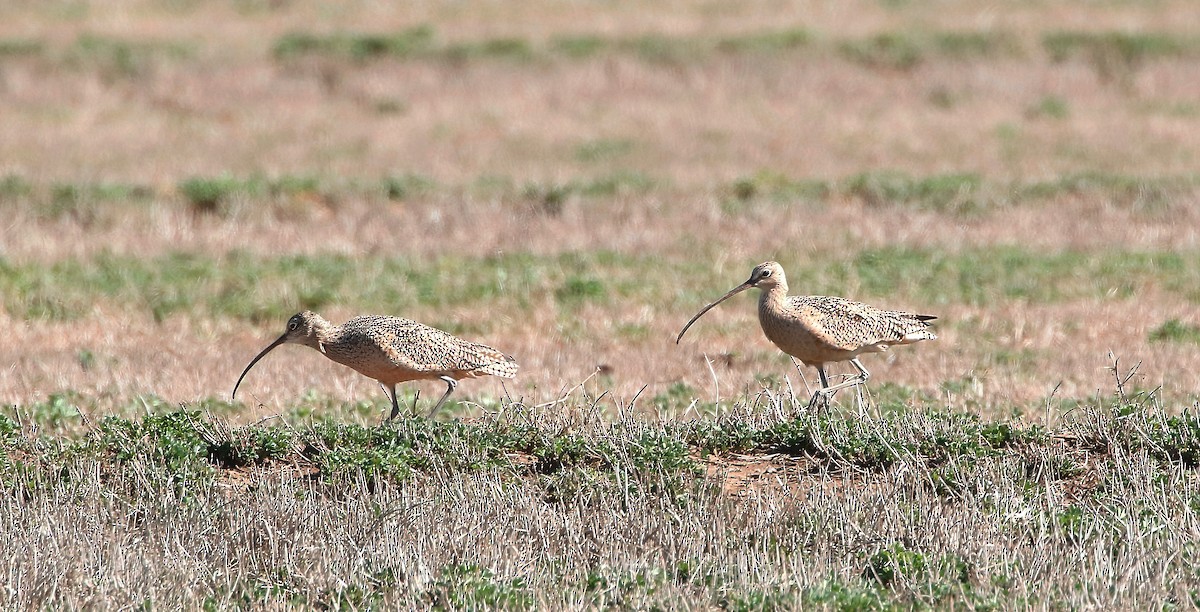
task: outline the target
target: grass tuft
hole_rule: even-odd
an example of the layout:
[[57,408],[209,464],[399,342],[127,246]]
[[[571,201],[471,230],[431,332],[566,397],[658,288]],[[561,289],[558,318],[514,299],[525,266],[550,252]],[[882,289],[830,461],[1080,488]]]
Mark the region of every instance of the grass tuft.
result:
[[44,52],[45,46],[41,40],[25,38],[7,38],[5,39],[0,39],[0,59],[7,58],[31,56],[36,56],[40,55]]
[[844,185],[845,192],[862,199],[868,206],[879,206],[887,204],[916,204],[921,207],[939,211],[958,212],[976,211],[987,207],[987,202],[980,199],[982,178],[975,174],[948,174],[919,178],[895,172],[861,173],[848,179]]
[[82,33],[66,53],[68,62],[77,67],[95,70],[110,80],[122,80],[142,78],[151,75],[153,70],[165,61],[176,61],[189,58],[195,53],[189,46],[174,42],[158,42],[134,41],[90,33]]
[[921,553],[907,549],[902,543],[897,542],[871,555],[863,572],[864,579],[874,580],[884,587],[890,587],[903,577],[911,578],[918,574],[924,573],[927,567],[926,557]]
[[[739,411],[715,421],[653,425],[585,420],[564,429],[563,411],[591,411],[586,404],[539,410],[511,402],[502,417],[446,424],[411,417],[380,427],[320,421],[300,426],[230,426],[191,406],[180,410],[153,396],[133,399],[147,415],[134,419],[109,416],[83,436],[36,435],[29,420],[0,416],[0,480],[10,504],[73,503],[67,491],[82,490],[96,512],[113,512],[145,526],[145,537],[156,538],[163,521],[177,521],[210,546],[223,546],[219,534],[238,533],[238,545],[267,552],[315,529],[344,529],[311,551],[354,550],[349,572],[328,583],[276,562],[250,567],[205,591],[215,608],[233,600],[355,606],[390,605],[398,596],[425,606],[526,608],[561,597],[598,606],[637,606],[644,602],[703,601],[728,609],[759,609],[765,606],[996,606],[1019,584],[1036,584],[1025,558],[1073,559],[1089,546],[1106,557],[1133,546],[1141,559],[1159,546],[1178,551],[1169,528],[1198,505],[1188,486],[1200,461],[1200,426],[1195,416],[1167,417],[1145,395],[1082,399],[1072,421],[1054,435],[1020,422],[986,423],[969,414],[907,410],[868,420],[833,415],[775,418],[805,400],[776,395],[759,415]],[[785,468],[773,478],[744,482],[751,493],[732,493],[694,458],[703,454],[710,465],[761,457]],[[511,543],[534,537],[558,543],[558,524],[570,518],[573,541],[598,553],[590,563],[577,563],[579,551],[533,553],[534,572],[511,562]],[[864,551],[848,568],[827,575],[828,567],[788,585],[760,579],[759,563],[768,563],[771,576],[792,564],[844,554],[847,549]],[[421,555],[423,569],[379,552],[410,545]],[[337,520],[318,526],[308,508],[313,502],[340,509]],[[1014,563],[985,570],[973,560],[980,554],[1011,555]],[[1031,602],[1075,592],[1063,582],[1053,591],[1023,591]],[[639,552],[647,541],[671,542],[652,559]],[[91,399],[63,393],[49,404],[88,404]],[[939,533],[964,526],[973,536],[949,540]],[[199,406],[223,411],[230,408],[210,399]],[[684,389],[665,401],[688,403]],[[753,573],[738,563],[753,554]],[[32,406],[17,406],[16,414],[33,414]],[[438,547],[417,538],[437,537]]]
[[1200,344],[1200,326],[1189,324],[1177,319],[1171,318],[1149,332],[1148,338],[1149,342],[1168,342]]
[[1060,31],[1046,34],[1043,39],[1043,47],[1053,62],[1062,62],[1074,59],[1083,59],[1091,64],[1101,79],[1120,83],[1127,86],[1131,84],[1132,75],[1148,61],[1172,57],[1193,56],[1200,52],[1200,40],[1180,37],[1158,32],[1098,32]]
[[207,177],[193,177],[181,181],[178,186],[178,191],[185,199],[193,211],[200,214],[223,215],[227,214],[231,202],[236,195],[247,191],[249,185],[245,181],[240,181],[229,176],[211,178]]
[[434,46],[434,29],[427,25],[419,25],[391,34],[359,34],[341,33],[329,35],[320,35],[302,32],[291,32],[280,37],[274,44],[273,53],[276,59],[287,61],[305,57],[326,55],[360,61],[389,57],[402,59],[428,53]]
[[907,35],[898,33],[882,33],[864,39],[843,42],[839,47],[842,53],[851,60],[870,67],[906,70],[913,68],[924,61],[926,52],[915,39]]

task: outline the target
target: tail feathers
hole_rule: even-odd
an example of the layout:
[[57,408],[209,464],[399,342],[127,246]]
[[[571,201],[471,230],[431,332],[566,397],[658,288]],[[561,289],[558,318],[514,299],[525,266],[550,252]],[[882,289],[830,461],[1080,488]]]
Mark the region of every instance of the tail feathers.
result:
[[929,326],[929,322],[937,319],[937,316],[904,313],[904,317],[907,319],[908,323],[899,344],[904,344],[913,343],[926,340],[936,340],[937,336]]
[[906,333],[899,343],[904,344],[913,343],[925,340],[936,340],[938,336],[930,330],[926,329]]
[[518,371],[519,366],[513,357],[503,353],[494,349],[487,348],[486,350],[481,351],[478,357],[482,363],[474,368],[472,372],[482,375],[490,375],[505,378],[514,378]]

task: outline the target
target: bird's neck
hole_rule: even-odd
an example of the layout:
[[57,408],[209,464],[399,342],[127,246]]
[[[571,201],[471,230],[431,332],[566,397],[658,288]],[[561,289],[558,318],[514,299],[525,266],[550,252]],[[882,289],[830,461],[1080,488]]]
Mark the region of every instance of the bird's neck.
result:
[[332,324],[326,320],[320,317],[314,317],[310,324],[312,324],[310,333],[306,337],[306,344],[311,347],[320,350],[321,344],[331,342],[334,337],[338,335],[339,327]]
[[787,284],[778,284],[770,288],[762,290],[759,300],[760,311],[764,310],[769,311],[775,311],[783,308],[787,297],[788,289]]

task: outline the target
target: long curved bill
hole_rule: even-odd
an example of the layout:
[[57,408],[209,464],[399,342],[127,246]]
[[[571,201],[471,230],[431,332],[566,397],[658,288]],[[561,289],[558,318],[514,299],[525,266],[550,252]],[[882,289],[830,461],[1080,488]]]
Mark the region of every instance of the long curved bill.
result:
[[697,321],[700,317],[713,308],[724,301],[733,296],[754,286],[749,280],[734,288],[717,300],[704,307],[686,324],[677,337],[676,343],[678,344],[683,336],[693,323]]
[[272,350],[285,342],[287,335],[286,333],[268,346],[250,361],[236,383],[230,398],[235,399],[237,390],[245,376],[256,363]]

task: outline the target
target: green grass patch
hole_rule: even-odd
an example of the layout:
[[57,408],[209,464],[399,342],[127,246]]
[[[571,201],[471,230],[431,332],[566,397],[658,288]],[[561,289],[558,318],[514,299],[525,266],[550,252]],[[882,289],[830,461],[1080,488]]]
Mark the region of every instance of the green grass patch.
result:
[[188,59],[194,55],[193,48],[180,42],[131,40],[90,33],[84,33],[79,36],[65,54],[68,64],[81,68],[96,70],[109,79],[132,79],[145,76],[162,63]]
[[[147,258],[102,253],[90,258],[16,264],[0,258],[0,289],[8,313],[22,319],[74,320],[87,315],[98,302],[146,313],[159,321],[176,314],[219,317],[280,324],[300,309],[321,310],[333,304],[365,313],[406,313],[418,319],[448,305],[486,304],[494,310],[520,313],[536,304],[553,303],[566,310],[583,303],[617,298],[648,302],[666,302],[685,311],[723,292],[737,280],[689,262],[668,264],[654,257],[600,252],[542,256],[516,252],[481,258],[448,256],[427,260],[392,257],[359,258],[336,254],[263,256],[234,251],[223,255],[173,253]],[[1161,252],[1111,251],[1095,253],[1068,251],[1047,254],[1008,246],[968,249],[956,252],[898,247],[865,249],[850,258],[783,262],[792,284],[814,294],[840,294],[848,286],[857,287],[854,297],[864,300],[883,295],[896,302],[924,303],[937,314],[937,306],[949,304],[993,305],[1002,299],[1029,303],[1052,303],[1085,298],[1132,299],[1149,287],[1200,301],[1200,252]],[[659,270],[671,283],[647,282],[646,269]]]
[[1151,331],[1148,336],[1150,342],[1172,342],[1200,344],[1200,326],[1186,323],[1178,319],[1173,318],[1166,321]]
[[[47,265],[34,264],[14,265],[0,259],[0,286],[5,290],[5,306],[15,315],[34,318],[71,319],[84,315],[98,299],[142,309],[160,320],[177,313],[198,313],[263,322],[282,322],[299,309],[318,310],[335,302],[365,312],[407,312],[418,306],[443,307],[447,305],[485,302],[494,306],[523,309],[530,300],[545,298],[567,302],[596,298],[611,290],[623,295],[635,287],[636,258],[608,253],[539,257],[521,253],[478,259],[452,257],[423,261],[399,258],[363,259],[331,254],[262,257],[236,252],[215,258],[197,254],[177,253],[146,259],[105,253],[87,260],[65,260]],[[598,285],[599,271],[616,269],[629,278]]]
[[778,172],[761,171],[752,175],[741,177],[720,189],[722,208],[728,214],[740,214],[746,211],[749,206],[758,201],[765,201],[774,204],[789,204],[797,202],[813,202],[826,200],[832,192],[831,186],[825,181],[806,179],[792,179]]
[[443,568],[437,579],[427,590],[424,595],[427,604],[434,609],[491,609],[522,610],[534,608],[534,599],[525,581],[521,578],[501,579],[488,569],[472,564],[457,564]]
[[625,139],[597,139],[584,142],[577,147],[574,154],[575,159],[582,163],[593,163],[613,160],[624,157],[634,150],[635,142]]
[[1043,444],[1047,440],[1045,431],[1037,426],[1019,428],[1007,423],[983,422],[976,416],[964,413],[916,412],[899,407],[878,423],[866,423],[854,419],[806,415],[757,430],[739,422],[713,423],[699,422],[681,430],[681,436],[703,454],[761,452],[813,457],[839,465],[849,465],[874,470],[884,470],[898,462],[919,458],[926,465],[937,466],[948,462],[993,457],[1014,449]]
[[[193,212],[201,214],[229,215],[234,202],[265,198],[286,199],[305,194],[318,194],[328,190],[321,178],[315,176],[285,175],[270,178],[258,175],[241,178],[226,174],[214,177],[196,176],[181,180],[177,185],[176,190]],[[390,179],[384,179],[384,189],[388,188]]]
[[716,43],[717,49],[724,52],[745,53],[776,53],[804,47],[810,44],[813,38],[809,31],[801,28],[756,32],[751,32],[739,35],[721,38]]
[[[537,479],[551,501],[601,494],[686,496],[701,471],[693,456],[758,453],[809,457],[836,468],[852,467],[878,473],[901,463],[931,471],[928,483],[939,493],[953,497],[973,476],[972,465],[1006,456],[1019,458],[1028,477],[1061,480],[1079,477],[1088,470],[1075,454],[1045,451],[1062,442],[1038,425],[984,421],[969,413],[903,409],[877,420],[809,413],[756,426],[740,418],[658,425],[606,424],[587,432],[565,431],[550,423],[543,427],[524,405],[507,406],[518,418],[480,423],[440,422],[407,416],[387,425],[367,426],[322,419],[300,427],[288,425],[231,427],[213,414],[237,410],[238,405],[212,399],[180,410],[156,396],[132,398],[118,413],[145,413],[139,418],[104,416],[91,432],[75,439],[61,423],[80,420],[81,407],[94,405],[95,399],[66,392],[51,395],[45,402],[9,407],[16,417],[0,416],[0,442],[6,448],[30,448],[26,431],[58,431],[56,456],[98,459],[113,467],[135,463],[153,467],[153,483],[187,488],[209,484],[220,470],[302,458],[330,482],[404,482],[419,473],[497,471]],[[1190,469],[1200,466],[1200,419],[1191,413],[1171,417],[1146,404],[1116,398],[1082,400],[1081,419],[1066,426],[1078,448],[1109,451],[1116,446],[1166,464],[1178,463]],[[683,386],[654,401],[658,409],[690,403],[691,390]],[[355,413],[357,406],[328,409],[330,415]],[[533,460],[513,462],[520,455]],[[880,573],[884,585],[892,580]]]
[[593,302],[601,300],[606,296],[607,291],[602,281],[598,278],[573,276],[566,279],[555,291],[555,297],[560,304],[569,305],[577,305],[584,302]]
[[1148,60],[1192,54],[1200,51],[1200,39],[1184,38],[1161,32],[1104,32],[1060,31],[1046,34],[1043,38],[1043,47],[1051,59],[1056,62],[1082,58],[1094,61],[1114,61],[1126,66],[1134,67]]
[[1132,75],[1147,62],[1166,58],[1181,57],[1194,57],[1200,54],[1200,37],[1183,37],[1163,32],[1104,32],[1060,31],[1046,34],[1042,41],[1043,48],[1053,63],[1071,60],[1082,60],[1091,64],[1101,79],[1115,82],[1128,86],[1132,84]]
[[[418,607],[530,607],[564,600],[599,607],[671,607],[670,602],[743,610],[774,608],[995,608],[1012,601],[1054,603],[1069,593],[1094,598],[1076,569],[1058,588],[1035,592],[1022,589],[1037,582],[1031,558],[1052,558],[1057,565],[1089,555],[1114,561],[1134,552],[1139,563],[1160,551],[1169,571],[1187,573],[1194,567],[1196,549],[1170,526],[1194,521],[1200,430],[1194,414],[1154,403],[1150,394],[1079,398],[1068,422],[1053,434],[1019,421],[986,423],[966,412],[909,410],[880,419],[838,414],[783,417],[772,407],[732,412],[717,420],[657,423],[593,419],[593,397],[543,410],[511,402],[493,416],[466,423],[409,419],[369,426],[323,421],[232,426],[206,412],[227,407],[211,400],[180,409],[156,397],[127,398],[144,415],[104,417],[91,429],[49,434],[32,424],[33,405],[13,406],[0,415],[0,485],[9,504],[24,504],[20,516],[88,507],[116,525],[112,537],[128,544],[128,528],[150,537],[174,519],[179,532],[216,546],[265,551],[298,543],[316,552],[348,539],[350,570],[318,581],[271,556],[233,582],[204,588],[213,609],[235,601],[353,607],[390,606],[403,596]],[[707,452],[706,462],[719,468],[729,453],[740,463],[758,456],[781,467],[774,477],[742,482],[755,491],[742,495],[693,458]],[[388,555],[399,544],[415,550],[436,549],[420,572]],[[526,563],[508,563],[512,549],[534,537],[547,553]],[[668,402],[686,402],[687,389],[670,391]],[[68,405],[95,401],[64,391]],[[223,547],[213,566],[229,567]],[[640,556],[648,541],[662,546]]]
[[859,40],[845,41],[839,47],[842,54],[853,61],[872,67],[897,69],[901,70],[913,68],[924,60],[926,50],[913,38],[905,34],[893,33],[883,33]]
[[610,39],[597,35],[574,35],[570,36],[559,36],[551,39],[548,48],[553,52],[572,59],[581,59],[588,58],[608,49],[611,44]]
[[77,184],[65,183],[58,183],[52,187],[48,204],[39,211],[43,217],[52,219],[71,218],[84,225],[94,222],[101,214],[100,206],[115,203],[145,203],[150,201],[154,194],[149,188],[139,185],[112,183]]
[[[789,176],[774,170],[760,170],[715,188],[722,211],[730,215],[756,215],[764,208],[787,204],[824,205],[837,198],[857,198],[872,206],[901,206],[967,216],[980,216],[1002,208],[1048,202],[1061,197],[1089,196],[1159,217],[1188,202],[1200,188],[1200,175],[1138,176],[1098,172],[1073,173],[1038,181],[997,182],[969,173],[918,175],[883,169],[833,180]],[[424,174],[399,172],[373,180],[349,180],[317,175],[197,175],[177,181],[175,195],[193,213],[232,217],[267,210],[296,214],[343,199],[360,199],[375,203],[452,195],[525,201],[548,215],[560,214],[567,206],[615,198],[635,197],[672,188],[670,180],[622,167],[638,144],[625,139],[598,139],[577,144],[572,153],[577,162],[611,169],[562,181],[521,183],[510,176],[484,175],[462,184],[444,184]],[[136,206],[165,199],[149,184],[98,182],[34,182],[17,173],[0,177],[0,201],[30,208],[34,214],[47,218],[74,218],[86,224],[101,219],[113,224]],[[1051,96],[1028,110],[1028,117],[1057,117],[1067,109]]]
[[437,188],[437,183],[431,178],[418,174],[409,173],[393,175],[382,180],[382,190],[387,199],[393,201],[401,201],[429,194]]
[[6,38],[0,40],[0,59],[34,56],[41,55],[45,48],[43,41],[37,39],[21,38]]
[[319,467],[325,478],[365,477],[369,483],[381,479],[406,480],[418,471],[435,469],[450,470],[477,470],[508,466],[504,453],[511,448],[523,446],[524,432],[520,430],[500,431],[466,427],[459,423],[443,423],[409,418],[387,427],[374,427],[326,422],[315,424],[307,435],[302,454]]
[[898,172],[876,172],[856,175],[846,180],[842,187],[843,191],[862,200],[870,206],[879,206],[889,204],[909,205],[913,204],[934,210],[959,213],[978,211],[987,208],[989,204],[981,192],[982,178],[974,174],[946,174],[917,178]]
[[[629,196],[648,192],[659,184],[653,178],[638,172],[618,171],[605,175],[562,183],[554,182],[548,183],[534,182],[526,183],[517,197],[534,205],[541,213],[552,216],[560,215],[570,202],[580,199],[599,199]],[[512,180],[498,180],[493,176],[486,184],[480,185],[479,190],[497,192],[508,197],[513,197]]]
[[924,573],[927,567],[925,555],[908,549],[900,543],[896,543],[871,555],[863,572],[864,579],[873,580],[886,587],[893,585],[901,577]]
[[273,47],[273,54],[277,60],[291,60],[309,56],[332,56],[361,61],[385,57],[406,58],[428,53],[434,48],[435,36],[433,28],[427,25],[419,25],[391,34],[338,33],[325,35],[303,32],[291,32],[278,38]]
[[26,179],[20,175],[10,174],[0,178],[0,201],[7,202],[14,202],[29,195],[33,192],[33,185]]
[[787,52],[808,46],[812,38],[806,30],[796,28],[756,31],[724,36],[674,36],[652,33],[630,36],[611,36],[587,34],[557,36],[540,45],[524,38],[511,37],[449,42],[439,41],[432,27],[426,25],[412,28],[393,34],[376,34],[341,32],[332,34],[318,34],[307,32],[293,32],[276,39],[273,52],[276,60],[287,61],[305,57],[322,56],[362,61],[380,58],[419,59],[449,61],[494,60],[527,61],[560,58],[572,60],[588,59],[603,54],[625,54],[653,63],[675,63],[707,58],[719,54],[770,54]]
[[865,250],[849,261],[831,263],[818,270],[805,266],[784,264],[793,285],[810,287],[813,293],[824,293],[853,282],[867,295],[893,295],[910,293],[916,301],[930,305],[957,303],[980,305],[994,304],[998,300],[1020,300],[1032,303],[1050,303],[1089,297],[1133,298],[1144,287],[1153,285],[1195,299],[1199,297],[1192,288],[1200,278],[1200,253],[1160,252],[1115,252],[1097,253],[1065,252],[1046,254],[1015,247],[992,247],[945,254],[925,249],[887,248]]
[[515,61],[528,61],[535,58],[535,50],[528,41],[518,38],[499,38],[473,42],[465,42],[448,45],[440,53],[446,60],[462,62],[478,59],[499,59]]
[[963,60],[1015,55],[1019,48],[1011,34],[998,31],[979,32],[975,31],[930,33],[886,32],[860,39],[845,40],[838,44],[839,51],[850,60],[870,67],[900,70],[909,70],[932,58]]
[[1045,96],[1027,110],[1027,115],[1031,117],[1042,117],[1052,119],[1064,119],[1069,116],[1070,110],[1067,101],[1060,97],[1056,96]]
[[[836,197],[856,198],[871,206],[901,206],[967,216],[979,216],[1002,208],[1046,202],[1060,197],[1084,195],[1100,198],[1143,212],[1159,214],[1175,205],[1183,205],[1200,186],[1200,177],[1191,175],[1160,177],[1143,177],[1097,172],[1073,173],[1042,181],[995,182],[973,173],[917,175],[891,170],[877,170],[858,174],[836,181],[795,178],[766,170],[733,180],[719,189],[723,210],[730,214],[744,214],[758,202],[781,203],[809,202],[822,203]],[[1030,110],[1030,115],[1056,118],[1067,111],[1065,103],[1049,98]]]

